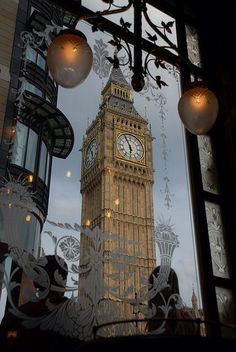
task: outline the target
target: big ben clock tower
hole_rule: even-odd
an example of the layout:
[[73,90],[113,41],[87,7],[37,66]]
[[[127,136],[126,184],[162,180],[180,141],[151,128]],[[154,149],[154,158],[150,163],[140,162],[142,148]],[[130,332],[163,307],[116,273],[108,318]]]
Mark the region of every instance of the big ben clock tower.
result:
[[[148,278],[156,264],[153,231],[154,222],[153,215],[153,190],[152,137],[149,130],[147,121],[138,114],[133,105],[132,89],[125,79],[120,68],[113,68],[108,81],[102,91],[102,102],[97,117],[89,126],[84,137],[82,152],[82,170],[81,183],[82,205],[82,225],[92,228],[98,226],[102,232],[110,234],[117,234],[119,240],[104,240],[103,253],[109,259],[109,254],[119,248],[120,252],[119,263],[123,263],[124,273],[114,277],[112,273],[114,269],[109,260],[104,263],[104,280],[109,280],[105,297],[111,299],[114,292],[111,288],[118,287],[118,297],[128,296],[133,299],[142,286],[141,277]],[[88,243],[81,235],[81,265],[83,265],[84,255],[87,249]]]

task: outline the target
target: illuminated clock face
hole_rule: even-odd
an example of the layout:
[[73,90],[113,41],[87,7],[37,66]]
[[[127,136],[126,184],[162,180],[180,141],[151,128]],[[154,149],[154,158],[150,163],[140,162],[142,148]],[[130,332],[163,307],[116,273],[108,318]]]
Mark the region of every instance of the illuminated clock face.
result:
[[97,154],[97,142],[95,138],[89,143],[89,144],[86,151],[85,160],[85,164],[86,168],[89,168],[94,162],[96,158]]
[[119,135],[117,139],[117,147],[119,152],[121,156],[128,160],[132,161],[136,161],[141,160],[144,154],[144,149],[142,144],[138,138],[131,134],[127,134],[126,133]]

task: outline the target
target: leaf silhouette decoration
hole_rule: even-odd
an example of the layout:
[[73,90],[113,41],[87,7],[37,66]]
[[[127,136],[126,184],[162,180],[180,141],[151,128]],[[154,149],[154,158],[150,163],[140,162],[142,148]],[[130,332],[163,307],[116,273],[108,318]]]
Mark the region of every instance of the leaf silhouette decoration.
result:
[[92,32],[95,32],[99,30],[99,31],[104,32],[103,24],[101,23],[93,23],[92,28],[91,26]]
[[162,81],[160,76],[156,76],[155,80],[156,78],[156,82],[159,88],[161,89],[163,85],[164,86],[168,86],[168,84],[163,81]]
[[123,28],[127,31],[128,31],[131,26],[131,23],[127,22],[126,23],[122,17],[120,19],[120,23]]
[[160,59],[156,58],[155,63],[156,68],[159,68],[160,67],[164,69],[167,69],[165,65],[165,64],[162,59]]
[[148,32],[146,30],[146,32],[148,39],[149,40],[154,42],[157,41],[157,38],[156,34],[152,35]]
[[166,23],[162,21],[161,23],[163,27],[167,32],[171,34],[172,32],[171,28],[173,27],[174,23],[174,21],[170,21]]

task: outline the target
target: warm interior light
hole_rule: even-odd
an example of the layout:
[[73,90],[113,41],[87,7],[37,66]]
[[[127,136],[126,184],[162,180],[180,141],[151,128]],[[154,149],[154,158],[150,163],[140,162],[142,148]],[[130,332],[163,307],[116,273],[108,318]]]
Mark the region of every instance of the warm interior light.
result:
[[28,182],[31,183],[33,182],[33,176],[34,175],[30,174],[28,176]]
[[182,96],[179,102],[178,107],[179,114],[182,121],[185,127],[192,133],[198,135],[205,134],[211,129],[215,122],[217,117],[218,111],[218,101],[214,93],[209,89],[201,82],[193,84]]
[[53,77],[58,84],[65,88],[72,88],[78,85],[84,81],[88,75],[91,69],[93,60],[93,56],[92,51],[90,47],[87,43],[86,37],[80,31],[74,30],[67,30],[61,31],[59,35],[53,40],[48,49],[47,54],[47,63],[50,71]]
[[107,211],[106,213],[106,217],[109,218],[111,217],[111,211]]
[[85,226],[90,226],[91,222],[88,218],[85,222]]
[[70,178],[72,176],[72,172],[69,170],[67,170],[66,175],[66,177]]
[[7,333],[7,338],[9,339],[13,338],[17,338],[18,333],[17,330],[8,330]]
[[118,197],[117,199],[115,199],[114,203],[116,204],[114,205],[119,205],[120,203],[120,201]]
[[29,214],[27,214],[25,218],[26,222],[30,222],[31,220],[31,215]]

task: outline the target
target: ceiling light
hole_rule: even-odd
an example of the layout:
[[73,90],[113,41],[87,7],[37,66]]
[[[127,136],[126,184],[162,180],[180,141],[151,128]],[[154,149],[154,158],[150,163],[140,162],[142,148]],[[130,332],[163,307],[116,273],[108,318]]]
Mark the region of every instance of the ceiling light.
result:
[[47,55],[47,63],[51,74],[55,80],[58,84],[65,88],[71,88],[75,87],[83,82],[87,77],[91,69],[93,61],[93,56],[92,51],[90,47],[87,42],[86,38],[83,33],[77,30],[71,29],[61,31],[57,37],[53,40],[48,48]]
[[187,129],[192,133],[198,135],[205,134],[211,129],[215,122],[217,117],[218,111],[218,101],[214,93],[202,82],[196,82],[191,85],[184,93],[180,99],[178,105],[178,111],[181,119],[186,129]]

